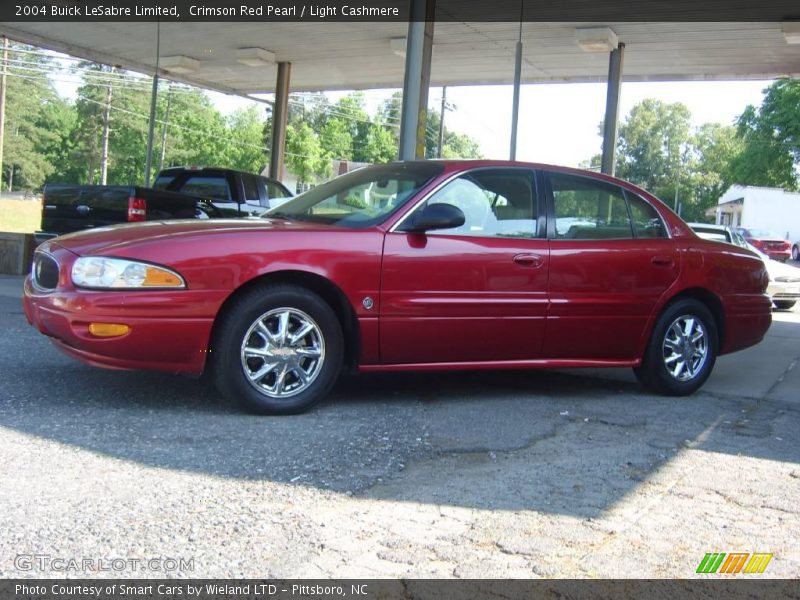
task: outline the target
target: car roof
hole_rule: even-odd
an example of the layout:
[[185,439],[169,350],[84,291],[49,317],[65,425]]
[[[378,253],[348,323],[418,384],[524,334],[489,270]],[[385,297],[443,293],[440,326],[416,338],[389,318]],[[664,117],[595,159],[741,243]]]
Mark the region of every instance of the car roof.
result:
[[169,175],[195,172],[199,173],[210,172],[222,172],[235,173],[254,176],[275,182],[278,181],[268,176],[241,170],[222,167],[210,167],[204,166],[200,167],[196,166],[175,166],[171,167],[165,168],[158,173],[161,175]]

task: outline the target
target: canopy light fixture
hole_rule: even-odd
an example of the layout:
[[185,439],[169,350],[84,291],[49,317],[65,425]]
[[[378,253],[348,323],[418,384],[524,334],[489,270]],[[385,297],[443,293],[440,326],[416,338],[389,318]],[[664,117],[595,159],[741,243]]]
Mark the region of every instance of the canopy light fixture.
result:
[[618,47],[618,38],[615,32],[609,27],[598,27],[596,28],[579,28],[575,30],[578,44],[583,51],[587,52],[610,52]]
[[196,72],[200,66],[200,61],[186,56],[178,55],[163,57],[159,60],[159,66],[166,71],[173,73],[183,74]]
[[406,56],[407,38],[403,37],[401,38],[394,38],[390,39],[390,48],[392,52],[396,55],[404,58]]
[[787,43],[793,45],[800,44],[800,21],[784,21],[782,24],[782,33]]
[[236,60],[241,64],[252,67],[260,67],[274,64],[276,58],[274,53],[259,47],[251,47],[249,48],[241,48],[236,50]]

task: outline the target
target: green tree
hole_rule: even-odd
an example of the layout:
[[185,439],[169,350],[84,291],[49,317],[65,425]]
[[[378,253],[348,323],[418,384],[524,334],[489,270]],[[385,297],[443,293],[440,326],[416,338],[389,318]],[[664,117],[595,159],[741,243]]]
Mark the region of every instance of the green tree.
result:
[[52,165],[53,169],[47,177],[47,182],[77,182],[82,181],[84,170],[80,164],[71,160],[75,144],[75,132],[77,124],[77,114],[73,105],[60,97],[57,97],[43,106],[43,121],[47,126],[51,135],[41,146],[41,150],[48,162]]
[[2,181],[7,190],[10,184],[16,189],[35,189],[40,187],[55,169],[53,162],[62,141],[68,135],[63,128],[69,125],[65,118],[53,119],[57,114],[63,116],[66,105],[58,96],[52,84],[44,74],[50,63],[50,59],[37,53],[35,48],[12,43],[9,53],[9,67],[6,92],[6,116]]
[[260,173],[265,167],[267,158],[266,147],[262,136],[264,119],[260,110],[254,106],[246,109],[240,109],[228,116],[227,121],[229,132],[227,139],[230,145],[228,163],[229,167],[256,173]]
[[795,162],[800,162],[800,80],[794,79],[781,79],[770,85],[765,91],[765,96],[758,114],[758,127],[764,131],[771,133],[774,140],[783,146],[785,150],[793,155]]
[[709,208],[716,205],[720,196],[733,184],[737,182],[732,169],[735,162],[743,150],[744,143],[737,134],[736,128],[715,123],[707,123],[699,127],[694,135],[692,143],[694,155],[691,165],[689,179],[693,185],[696,202],[688,207],[683,216],[688,220],[697,221],[706,220],[705,211]]
[[748,185],[757,185],[781,187],[787,189],[798,189],[798,180],[797,165],[800,161],[800,82],[791,80],[778,80],[766,88],[764,98],[759,108],[749,105],[737,120],[737,132],[744,144],[743,149],[733,161],[731,168],[737,183]]
[[619,176],[643,186],[653,193],[674,195],[676,187],[687,180],[691,138],[691,114],[688,108],[681,103],[668,104],[654,99],[645,99],[634,107],[620,126],[617,145],[618,151],[616,170]]
[[[667,103],[654,99],[646,99],[633,107],[620,126],[617,143],[616,175],[648,190],[671,206],[680,208],[683,215],[701,216],[702,210],[697,199],[693,169],[697,160],[691,123],[691,113],[683,103]],[[590,166],[597,168],[600,164],[600,155],[591,158]],[[599,127],[599,132],[602,137],[603,123]]]
[[364,153],[366,161],[372,163],[386,163],[396,159],[398,154],[397,144],[391,130],[380,123],[372,123],[368,130]]
[[330,176],[330,161],[326,156],[320,144],[318,137],[308,123],[302,122],[296,125],[287,126],[286,155],[286,163],[289,169],[298,176],[300,183],[315,183],[318,178]]
[[324,154],[332,159],[345,160],[349,160],[353,159],[353,142],[352,131],[359,131],[355,128],[351,129],[345,119],[337,117],[333,117],[327,119],[319,132],[319,143]]
[[[165,165],[173,166],[184,165],[211,166],[229,167],[235,159],[232,141],[229,137],[230,131],[225,119],[213,105],[208,96],[198,89],[182,86],[177,88],[171,104],[168,128],[169,142],[167,146]],[[262,143],[259,134],[257,143]],[[158,114],[163,115],[161,107]]]
[[334,157],[335,158],[345,158],[361,162],[367,162],[366,145],[370,127],[372,123],[366,109],[365,94],[359,91],[344,96],[331,107],[329,121],[339,120],[343,123],[352,141],[352,148],[348,156]]

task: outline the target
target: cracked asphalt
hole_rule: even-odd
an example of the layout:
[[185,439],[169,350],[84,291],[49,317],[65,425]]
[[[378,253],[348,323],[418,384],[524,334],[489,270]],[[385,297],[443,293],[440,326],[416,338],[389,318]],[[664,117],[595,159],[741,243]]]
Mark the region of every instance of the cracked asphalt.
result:
[[[687,399],[662,398],[644,393],[628,370],[538,371],[449,374],[375,374],[342,379],[329,400],[304,416],[272,418],[246,415],[224,402],[207,381],[159,374],[99,370],[68,359],[25,322],[19,300],[21,278],[0,277],[0,577],[399,577],[524,578],[547,577],[691,577],[706,552],[773,552],[769,576],[795,578],[800,574],[800,452],[797,435],[800,411],[800,310],[776,312],[768,338],[759,346],[721,359],[703,391]],[[140,569],[58,571],[50,559],[148,559],[156,557],[189,560],[191,568],[166,572]],[[49,556],[50,564],[26,567],[19,556]]]

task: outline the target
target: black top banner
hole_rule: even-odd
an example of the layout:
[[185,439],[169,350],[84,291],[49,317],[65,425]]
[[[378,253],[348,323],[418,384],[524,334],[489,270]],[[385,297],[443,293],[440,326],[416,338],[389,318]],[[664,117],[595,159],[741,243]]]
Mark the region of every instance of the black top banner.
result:
[[[0,21],[55,22],[149,21],[180,22],[250,21],[279,22],[305,21],[374,22],[410,21],[412,0],[243,0],[226,2],[217,0],[3,0],[0,4]],[[800,2],[795,0],[459,0],[413,0],[425,6],[436,21],[486,22],[490,21],[563,22],[583,22],[658,21],[689,22],[755,21],[772,22],[800,19]],[[413,14],[426,14],[425,7]]]

